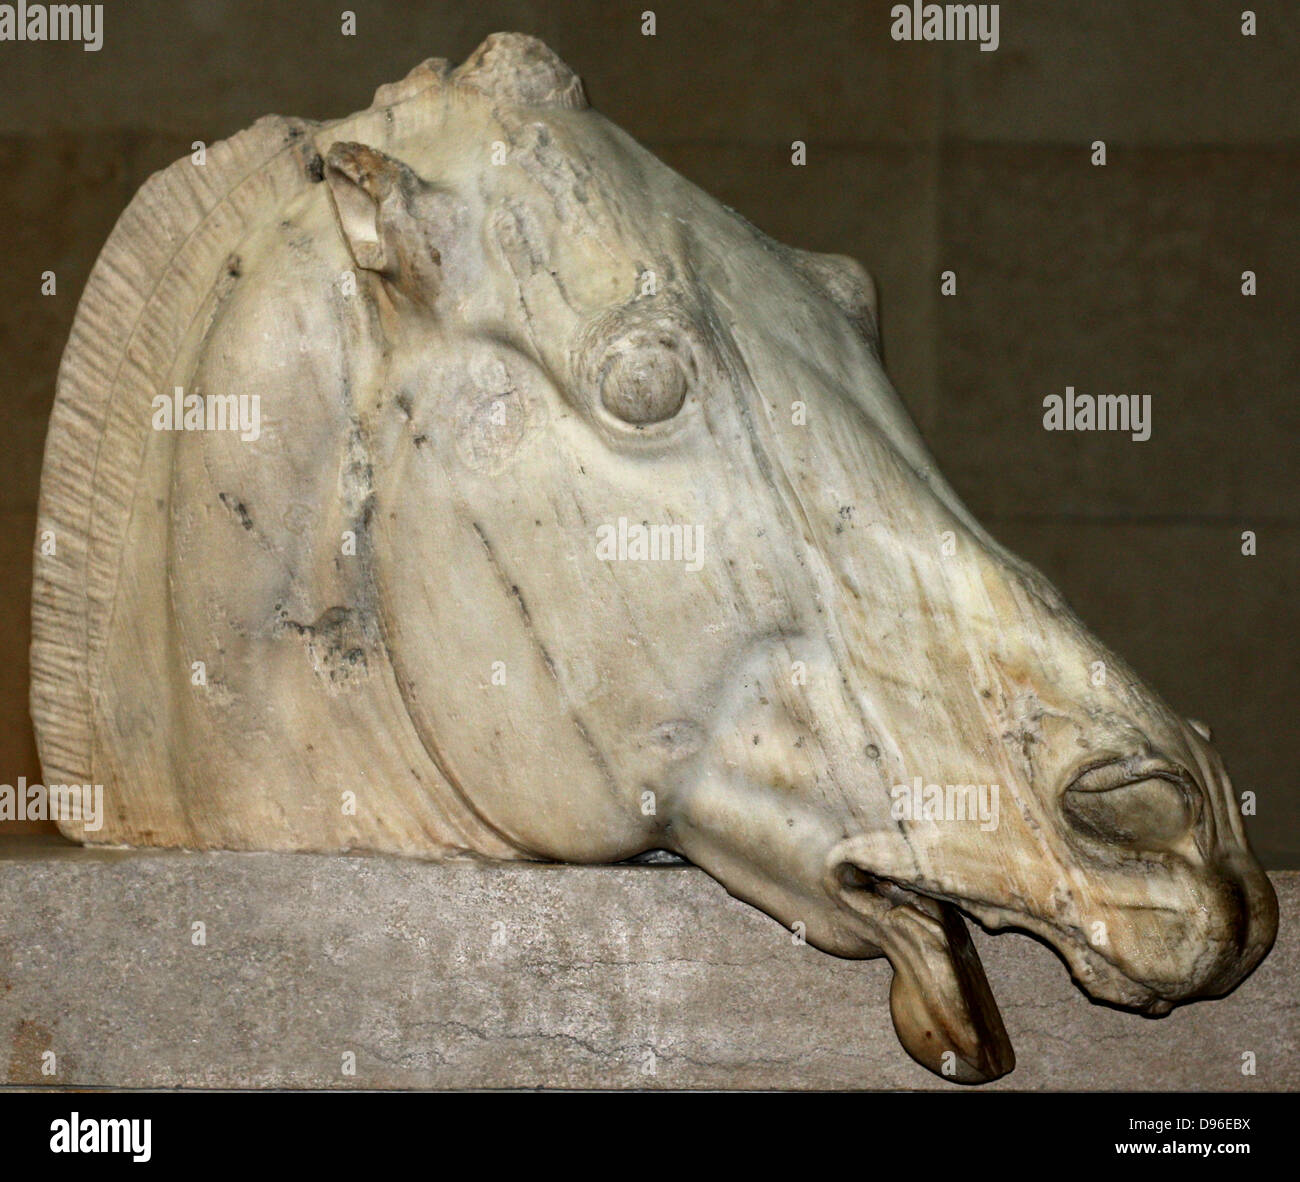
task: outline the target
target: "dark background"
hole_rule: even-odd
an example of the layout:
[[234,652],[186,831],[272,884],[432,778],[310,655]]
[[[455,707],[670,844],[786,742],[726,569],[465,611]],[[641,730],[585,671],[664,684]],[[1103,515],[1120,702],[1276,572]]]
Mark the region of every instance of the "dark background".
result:
[[[537,34],[583,77],[593,105],[677,169],[776,238],[804,248],[854,254],[874,272],[881,288],[887,367],[949,478],[990,531],[1045,571],[1100,636],[1122,654],[1179,710],[1210,723],[1238,788],[1258,792],[1253,844],[1271,868],[1300,867],[1300,767],[1295,596],[1300,580],[1299,379],[1300,3],[1257,2],[1258,36],[1241,36],[1241,4],[1208,0],[1014,0],[1001,4],[1001,47],[891,41],[889,3],[725,2],[434,3],[427,0],[186,0],[174,3],[108,2],[100,53],[70,43],[0,43],[0,167],[5,257],[0,269],[0,432],[6,455],[0,489],[0,783],[40,779],[27,705],[30,575],[40,465],[58,361],[86,275],[119,213],[149,173],[270,113],[327,119],[368,106],[374,89],[432,55],[460,61],[492,30]],[[1152,395],[1153,437],[1139,444],[1118,433],[1045,433],[1041,400],[1069,384],[1081,392]],[[1257,531],[1258,556],[1241,556],[1243,529]],[[939,295],[942,270],[958,273],[957,295]],[[1241,271],[1258,273],[1259,295],[1241,295]],[[1090,165],[1091,142],[1106,141],[1108,165]],[[791,166],[791,141],[807,143],[807,166]],[[343,9],[357,13],[357,36],[340,35]],[[39,294],[44,270],[57,272],[58,295]],[[657,14],[657,36],[641,35],[641,12]]]

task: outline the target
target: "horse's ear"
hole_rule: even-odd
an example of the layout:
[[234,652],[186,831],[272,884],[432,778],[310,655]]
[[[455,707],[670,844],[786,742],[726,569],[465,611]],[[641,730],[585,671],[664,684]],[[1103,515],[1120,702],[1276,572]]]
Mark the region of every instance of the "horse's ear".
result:
[[447,222],[438,209],[437,190],[418,177],[406,164],[366,145],[341,141],[332,145],[325,157],[324,175],[338,229],[358,267],[377,274],[420,302],[431,302],[439,287],[441,252],[437,241]]

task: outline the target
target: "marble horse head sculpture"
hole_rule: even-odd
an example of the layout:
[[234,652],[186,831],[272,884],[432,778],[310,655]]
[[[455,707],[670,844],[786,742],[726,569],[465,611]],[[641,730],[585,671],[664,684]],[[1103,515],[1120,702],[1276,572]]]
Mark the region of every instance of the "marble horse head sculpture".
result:
[[831,955],[890,960],[895,1030],[915,1059],[951,1080],[983,1082],[1011,1070],[1013,1052],[964,921],[1030,932],[1053,946],[1091,997],[1152,1014],[1233,988],[1267,952],[1276,930],[1276,899],[1248,849],[1234,792],[1204,728],[1172,711],[1084,627],[1044,578],[993,541],[944,482],[880,364],[873,280],[854,260],[784,247],[679,176],[588,106],[579,79],[536,39],[495,34],[458,68],[431,59],[350,118],[320,123],[273,117],[150,178],[122,216],[90,277],[62,363],[42,477],[36,565],[32,704],[46,780],[104,785],[103,816],[61,819],[63,832],[87,843],[241,850],[371,851],[594,863],[671,850]]

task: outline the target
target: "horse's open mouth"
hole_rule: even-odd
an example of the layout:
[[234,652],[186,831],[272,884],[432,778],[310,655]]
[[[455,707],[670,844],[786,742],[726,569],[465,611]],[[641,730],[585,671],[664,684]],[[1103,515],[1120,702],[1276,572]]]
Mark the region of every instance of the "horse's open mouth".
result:
[[895,1032],[910,1055],[934,1073],[961,1083],[984,1083],[1006,1074],[1014,1068],[1014,1053],[978,955],[957,906],[875,876],[849,863],[841,863],[835,871],[840,901],[869,920],[874,938],[890,961],[895,972],[889,998]]
[[[899,1039],[914,1059],[940,1076],[960,1083],[985,1083],[1008,1073],[1014,1066],[1014,1051],[962,912],[966,912],[989,928],[1007,927],[1004,918],[973,902],[954,902],[874,874],[846,861],[834,869],[835,891],[844,905],[868,919],[874,936],[895,971],[890,997],[892,1019]],[[1064,941],[1059,930],[1037,932],[1025,925],[1022,929],[1044,937],[1063,957],[1077,983],[1092,997],[1153,1015],[1168,1013],[1174,1004],[1129,977],[1081,941]]]

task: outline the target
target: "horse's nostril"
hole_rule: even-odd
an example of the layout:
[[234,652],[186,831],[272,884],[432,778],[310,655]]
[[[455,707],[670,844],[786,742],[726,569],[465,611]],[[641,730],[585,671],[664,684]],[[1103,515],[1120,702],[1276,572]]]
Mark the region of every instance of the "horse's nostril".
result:
[[1145,848],[1167,844],[1181,838],[1197,820],[1196,799],[1186,777],[1173,769],[1133,769],[1127,763],[1117,762],[1087,769],[1075,779],[1062,795],[1062,808],[1072,827],[1086,837],[1103,842]]

